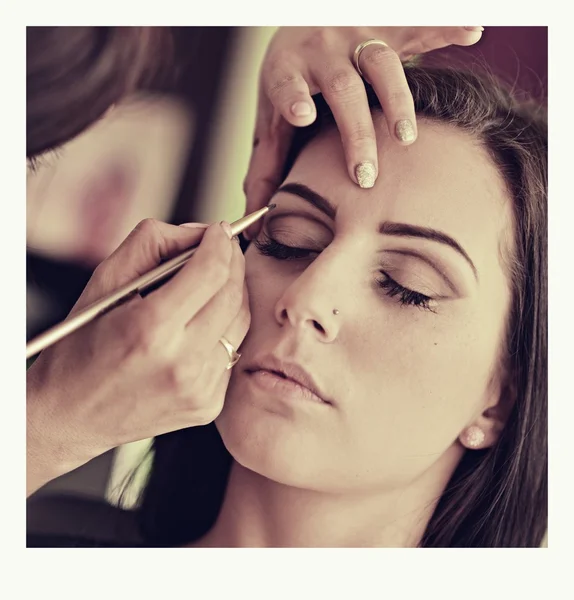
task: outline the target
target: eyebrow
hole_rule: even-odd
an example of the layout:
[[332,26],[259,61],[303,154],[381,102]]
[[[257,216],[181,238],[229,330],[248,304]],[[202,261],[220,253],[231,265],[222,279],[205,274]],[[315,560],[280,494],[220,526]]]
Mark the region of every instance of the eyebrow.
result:
[[477,281],[478,281],[478,272],[472,260],[464,249],[455,239],[440,231],[430,228],[401,223],[391,222],[382,222],[379,227],[379,233],[386,235],[405,237],[413,237],[425,239],[444,244],[452,248],[460,254],[469,264]]
[[[472,269],[475,278],[478,282],[478,272],[473,262],[468,254],[464,249],[455,239],[443,232],[430,228],[401,223],[387,221],[379,224],[379,234],[401,237],[419,238],[432,241],[446,245],[453,249],[463,257]],[[283,192],[296,195],[311,204],[330,218],[335,221],[337,210],[335,206],[325,198],[305,185],[293,182],[284,185],[279,188],[276,193]]]
[[330,219],[335,220],[337,209],[332,203],[322,196],[305,185],[298,183],[288,183],[279,188],[276,193],[283,192],[296,195],[305,200],[314,206],[329,217]]

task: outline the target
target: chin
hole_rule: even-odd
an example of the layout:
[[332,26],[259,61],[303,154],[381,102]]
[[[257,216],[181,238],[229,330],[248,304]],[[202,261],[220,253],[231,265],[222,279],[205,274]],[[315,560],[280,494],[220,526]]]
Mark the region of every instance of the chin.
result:
[[325,452],[321,450],[318,437],[312,429],[298,427],[297,418],[285,411],[270,409],[257,398],[250,396],[246,388],[244,379],[240,376],[231,380],[224,407],[215,423],[225,446],[235,461],[244,467],[270,479],[289,486],[311,488],[317,485],[322,462]]

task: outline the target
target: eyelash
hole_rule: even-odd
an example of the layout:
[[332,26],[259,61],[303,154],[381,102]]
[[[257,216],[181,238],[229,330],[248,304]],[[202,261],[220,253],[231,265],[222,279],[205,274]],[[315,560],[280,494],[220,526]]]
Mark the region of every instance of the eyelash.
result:
[[43,168],[52,166],[55,161],[59,159],[63,152],[61,147],[57,147],[47,151],[39,156],[27,157],[27,167],[31,174],[36,174]]
[[[385,272],[381,271],[384,279],[377,279],[377,283],[384,291],[386,295],[392,298],[398,297],[398,302],[404,306],[412,306],[433,312],[435,312],[431,304],[433,299],[416,291],[406,288],[394,280]],[[298,260],[307,258],[310,253],[318,251],[304,249],[290,246],[280,243],[266,235],[264,240],[254,240],[254,245],[262,255],[268,256],[280,260]]]

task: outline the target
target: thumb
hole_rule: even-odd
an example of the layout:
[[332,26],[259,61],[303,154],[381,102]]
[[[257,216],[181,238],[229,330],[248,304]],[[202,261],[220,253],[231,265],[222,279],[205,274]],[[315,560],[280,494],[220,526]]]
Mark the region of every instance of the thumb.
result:
[[91,279],[74,308],[75,311],[99,299],[112,291],[144,274],[157,266],[162,262],[173,257],[200,242],[208,225],[199,223],[182,226],[170,225],[154,219],[146,219],[138,224],[114,252],[97,267]]

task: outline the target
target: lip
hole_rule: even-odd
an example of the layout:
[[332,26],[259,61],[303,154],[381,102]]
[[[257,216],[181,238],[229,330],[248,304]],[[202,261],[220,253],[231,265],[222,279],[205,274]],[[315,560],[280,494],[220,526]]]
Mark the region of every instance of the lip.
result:
[[281,381],[288,382],[297,386],[323,403],[329,405],[333,404],[326,396],[309,372],[305,370],[302,366],[297,363],[279,359],[271,354],[259,360],[254,362],[244,369],[246,372],[251,375],[259,371],[268,372],[274,374],[277,378],[276,384],[281,384]]

